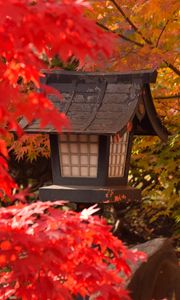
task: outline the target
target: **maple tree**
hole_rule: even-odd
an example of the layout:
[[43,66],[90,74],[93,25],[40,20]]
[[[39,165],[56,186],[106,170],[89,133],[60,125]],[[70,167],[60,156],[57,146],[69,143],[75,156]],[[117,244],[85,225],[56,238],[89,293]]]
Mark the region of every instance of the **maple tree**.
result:
[[103,66],[105,70],[111,70],[121,71],[125,70],[155,68],[158,70],[157,84],[151,86],[155,104],[159,115],[171,134],[166,145],[162,144],[157,137],[138,137],[134,142],[131,164],[132,164],[130,183],[142,189],[143,197],[143,201],[153,220],[161,215],[174,217],[178,223],[179,217],[179,208],[178,210],[179,197],[178,168],[179,162],[178,158],[179,154],[179,101],[180,97],[179,90],[180,79],[179,58],[179,1],[175,0],[171,1],[165,0],[149,0],[145,1],[139,0],[110,0],[108,1],[93,1],[94,11],[87,12],[105,32],[114,32],[118,37],[118,44],[117,49],[107,66]]

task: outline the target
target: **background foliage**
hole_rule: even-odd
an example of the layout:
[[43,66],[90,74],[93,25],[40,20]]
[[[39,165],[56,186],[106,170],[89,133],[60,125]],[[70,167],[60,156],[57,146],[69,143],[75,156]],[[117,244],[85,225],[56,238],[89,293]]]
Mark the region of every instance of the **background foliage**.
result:
[[[173,230],[179,231],[180,211],[180,198],[179,189],[180,185],[179,181],[180,175],[180,146],[179,142],[180,126],[180,118],[179,114],[180,106],[180,84],[179,53],[179,1],[154,0],[142,1],[129,0],[129,1],[112,0],[110,1],[95,1],[94,3],[96,14],[92,13],[91,16],[96,19],[97,24],[106,31],[114,32],[118,37],[118,47],[115,55],[108,66],[108,70],[122,71],[132,69],[158,68],[158,74],[157,83],[151,86],[154,98],[155,105],[163,123],[168,128],[170,135],[167,144],[163,144],[157,137],[138,137],[134,140],[133,153],[131,161],[130,184],[136,187],[141,188],[142,192],[143,200],[141,205],[135,205],[136,209],[128,212],[126,221],[130,218],[129,226],[135,231],[139,231],[140,228],[148,225],[147,236],[160,225],[164,226],[164,234],[168,233],[172,234]],[[140,222],[136,220],[138,215],[141,215]],[[169,218],[175,220],[176,226]],[[169,225],[170,232],[167,228],[166,223]],[[134,215],[136,222],[134,224]],[[130,226],[133,222],[134,226]]]

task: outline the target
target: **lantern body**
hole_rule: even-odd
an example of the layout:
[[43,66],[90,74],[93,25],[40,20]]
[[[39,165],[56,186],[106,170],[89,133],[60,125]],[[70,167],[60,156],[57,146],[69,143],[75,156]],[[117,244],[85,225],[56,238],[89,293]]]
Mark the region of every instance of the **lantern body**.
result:
[[111,200],[117,196],[123,196],[123,198],[140,199],[140,191],[127,186],[129,166],[130,156],[132,143],[133,133],[125,132],[122,137],[117,139],[116,136],[102,135],[68,134],[57,135],[57,134],[50,135],[51,147],[52,174],[53,176],[53,185],[46,187],[42,187],[40,190],[40,196],[42,200],[50,200],[59,199],[67,200],[72,202],[93,203],[109,200],[109,196],[111,193]]

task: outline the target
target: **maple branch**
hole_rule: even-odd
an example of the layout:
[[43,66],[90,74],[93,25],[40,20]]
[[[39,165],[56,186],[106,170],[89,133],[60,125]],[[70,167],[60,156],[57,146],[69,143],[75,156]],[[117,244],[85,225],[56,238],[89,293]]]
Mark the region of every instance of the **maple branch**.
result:
[[180,70],[176,68],[173,64],[169,63],[168,62],[164,60],[164,63],[173,71],[179,76],[180,76]]
[[132,21],[125,13],[121,7],[120,4],[119,6],[115,0],[110,0],[121,14],[124,18],[130,25],[134,30],[137,34],[138,33],[141,37],[147,44],[152,45],[152,44],[151,40],[147,39],[143,34],[138,28]]
[[157,96],[153,98],[157,100],[162,99],[174,99],[179,98],[180,100],[180,94],[174,94],[176,95],[171,95],[167,96],[169,95],[165,96]]
[[108,27],[101,23],[97,22],[96,23],[96,24],[105,30],[116,34],[121,38],[140,47],[141,47],[145,46],[143,44],[133,40],[120,33],[118,33],[114,30],[109,29]]
[[178,10],[174,10],[174,11],[169,19],[167,19],[166,23],[165,23],[159,36],[156,43],[156,47],[158,47],[160,39],[161,39],[162,35],[166,28],[168,24],[172,18],[172,17],[177,11]]
[[165,30],[170,20],[171,19],[168,19],[162,29],[162,31],[161,31],[156,43],[156,47],[158,47],[159,43],[163,33]]

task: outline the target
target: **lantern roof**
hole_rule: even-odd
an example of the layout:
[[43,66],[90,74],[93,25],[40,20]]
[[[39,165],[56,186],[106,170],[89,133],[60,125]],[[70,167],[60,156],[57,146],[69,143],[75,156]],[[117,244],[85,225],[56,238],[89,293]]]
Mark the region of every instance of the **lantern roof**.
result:
[[[69,118],[71,122],[71,129],[64,128],[64,132],[82,133],[91,134],[110,134],[123,133],[127,128],[127,124],[136,119],[136,127],[135,134],[158,135],[164,142],[167,138],[167,130],[162,124],[156,112],[153,102],[150,89],[149,84],[156,82],[157,72],[154,70],[150,70],[116,73],[102,73],[98,72],[94,73],[65,71],[59,70],[44,71],[45,76],[43,79],[43,84],[46,84],[58,90],[63,97],[60,100],[57,94],[49,93],[48,98],[52,101],[59,111],[64,112]],[[20,126],[27,132],[36,133],[55,133],[56,131],[50,124],[45,128],[40,128],[38,119],[29,124],[23,117],[20,122]]]

